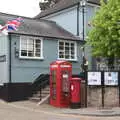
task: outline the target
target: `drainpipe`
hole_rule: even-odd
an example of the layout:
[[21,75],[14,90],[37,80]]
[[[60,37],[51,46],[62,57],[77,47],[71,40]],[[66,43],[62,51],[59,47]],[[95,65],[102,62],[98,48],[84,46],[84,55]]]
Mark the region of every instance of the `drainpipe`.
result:
[[77,8],[77,36],[79,36],[80,35],[79,30],[79,13],[80,7],[80,3],[78,1]]
[[11,34],[9,32],[8,36],[9,44],[9,83],[11,83]]

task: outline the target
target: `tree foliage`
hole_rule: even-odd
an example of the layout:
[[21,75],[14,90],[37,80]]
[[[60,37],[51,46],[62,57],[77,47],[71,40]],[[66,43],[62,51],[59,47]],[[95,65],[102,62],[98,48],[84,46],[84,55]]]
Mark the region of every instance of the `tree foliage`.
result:
[[87,42],[91,47],[92,45],[92,52],[94,56],[100,56],[109,58],[116,57],[120,58],[120,0],[108,0],[107,4],[106,2],[105,4],[103,0],[101,0],[101,6],[99,10],[96,14],[91,23],[92,24],[92,28],[88,35],[88,39]]

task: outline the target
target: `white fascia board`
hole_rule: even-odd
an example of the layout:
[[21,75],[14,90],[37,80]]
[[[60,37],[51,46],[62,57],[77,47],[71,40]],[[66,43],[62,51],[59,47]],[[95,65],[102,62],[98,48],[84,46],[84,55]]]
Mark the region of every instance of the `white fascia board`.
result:
[[100,5],[89,3],[87,3],[88,6],[97,7],[98,7],[99,9]]

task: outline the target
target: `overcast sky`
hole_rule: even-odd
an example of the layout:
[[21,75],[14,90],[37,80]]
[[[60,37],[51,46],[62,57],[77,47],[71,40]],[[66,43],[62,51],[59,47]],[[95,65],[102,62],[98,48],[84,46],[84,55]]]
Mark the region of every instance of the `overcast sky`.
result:
[[33,17],[40,13],[39,2],[41,0],[1,0],[0,3],[0,12],[12,14],[23,16],[29,17]]

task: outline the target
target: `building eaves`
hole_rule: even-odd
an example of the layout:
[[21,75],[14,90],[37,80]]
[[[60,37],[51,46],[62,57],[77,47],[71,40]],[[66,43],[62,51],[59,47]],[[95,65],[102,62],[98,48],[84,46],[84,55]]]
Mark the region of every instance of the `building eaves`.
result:
[[[32,18],[22,17],[23,18],[23,22],[20,27],[19,27],[17,31],[13,31],[9,33],[17,34],[30,35],[34,36],[32,35],[36,36],[47,37],[60,39],[75,40],[79,40],[81,39],[77,37],[63,28],[57,24],[56,23],[56,22],[40,19],[38,20]],[[19,17],[17,16],[8,14],[0,13],[0,21],[3,21],[3,26],[6,22],[6,21]]]

